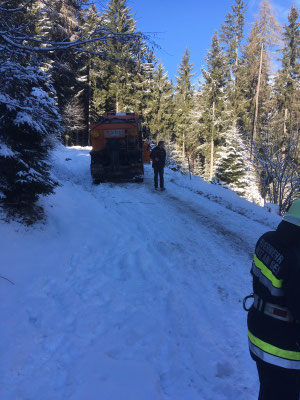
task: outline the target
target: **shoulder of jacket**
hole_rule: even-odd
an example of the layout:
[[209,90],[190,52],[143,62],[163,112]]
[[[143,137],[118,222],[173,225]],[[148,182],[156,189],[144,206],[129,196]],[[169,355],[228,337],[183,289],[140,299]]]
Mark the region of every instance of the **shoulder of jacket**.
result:
[[270,231],[266,232],[262,235],[260,237],[257,242],[258,243],[262,240],[273,240],[276,236],[276,231]]
[[297,251],[299,254],[299,258],[300,256],[300,249],[298,252],[298,249],[294,247],[288,247],[284,244],[282,243],[278,234],[276,231],[269,231],[262,235],[258,241],[257,246],[263,241],[264,242],[263,247],[267,246],[271,246],[271,248],[275,249],[280,253],[282,254],[284,258],[288,263],[290,262],[294,262],[297,257]]
[[264,246],[263,243],[267,242],[268,244],[269,245],[274,246],[274,242],[276,242],[275,237],[275,231],[270,231],[266,232],[262,235],[259,238],[256,243],[255,248],[255,252],[258,247]]

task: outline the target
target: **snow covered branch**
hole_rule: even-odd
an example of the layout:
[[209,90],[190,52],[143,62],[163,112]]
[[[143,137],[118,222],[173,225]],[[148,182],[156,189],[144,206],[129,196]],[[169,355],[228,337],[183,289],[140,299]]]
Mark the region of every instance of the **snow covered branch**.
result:
[[[94,32],[99,36],[91,37],[81,40],[74,40],[59,42],[44,40],[40,40],[34,37],[27,35],[20,36],[14,35],[6,31],[0,31],[0,40],[6,44],[6,49],[18,49],[24,51],[37,52],[42,53],[56,51],[74,50],[80,52],[103,56],[106,52],[99,50],[93,51],[85,47],[88,44],[95,42],[104,44],[113,39],[124,43],[122,44],[140,39],[143,35],[140,33],[132,33],[128,34],[124,33],[117,33],[110,31],[107,29],[102,29],[101,32],[98,30]],[[5,47],[0,41],[0,48],[5,49]],[[24,42],[28,43],[32,43],[32,45],[25,45]]]

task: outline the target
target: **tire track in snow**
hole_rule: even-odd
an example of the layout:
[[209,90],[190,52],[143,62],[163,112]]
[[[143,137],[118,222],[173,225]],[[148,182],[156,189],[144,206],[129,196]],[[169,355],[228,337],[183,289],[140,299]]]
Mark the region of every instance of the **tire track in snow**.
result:
[[[220,223],[215,224],[215,215],[205,213],[205,207],[198,209],[170,193],[157,193],[152,191],[146,179],[145,188],[139,187],[136,191],[133,186],[110,186],[111,194],[117,200],[119,191],[122,196],[123,202],[116,201],[113,205],[111,196],[108,201],[113,210],[116,205],[120,216],[120,224],[122,218],[129,221],[131,212],[142,218],[150,214],[154,220],[148,227],[145,221],[135,225],[142,234],[147,237],[147,229],[152,231],[151,237],[153,241],[150,248],[159,262],[158,268],[165,286],[163,303],[165,307],[164,312],[161,308],[157,313],[165,316],[172,333],[172,337],[165,349],[168,358],[169,370],[161,375],[162,384],[167,394],[173,399],[175,387],[179,392],[178,381],[184,381],[183,385],[190,386],[199,396],[199,376],[206,379],[203,369],[203,357],[209,360],[211,356],[206,348],[213,346],[216,352],[223,353],[223,338],[212,338],[212,343],[207,336],[207,330],[217,335],[218,327],[221,322],[210,318],[214,315],[213,308],[220,309],[220,317],[224,328],[224,335],[228,335],[233,350],[236,340],[231,324],[227,322],[231,318],[219,308],[221,303],[230,303],[237,294],[234,290],[230,297],[222,285],[222,268],[229,250],[240,258],[247,268],[251,254],[251,245],[243,243],[237,234]],[[216,376],[227,381],[236,369],[229,364],[224,363],[217,366]],[[200,288],[209,294],[213,285],[217,297],[210,305],[203,302],[203,296],[198,294]],[[181,232],[181,240],[184,244],[178,252],[181,243],[174,232],[179,226],[184,228]],[[152,282],[148,271],[144,268],[144,282]],[[217,242],[222,250],[222,255],[213,253]],[[208,275],[212,282],[206,285],[202,280],[203,275]],[[194,300],[198,299],[202,311],[200,315]],[[220,389],[216,388],[218,399],[231,397],[221,397]],[[201,398],[210,399],[209,395],[201,392]],[[237,393],[231,388],[225,385],[227,391],[231,393]],[[201,322],[195,330],[191,330],[191,326]],[[235,348],[236,358],[240,359],[239,351]],[[140,204],[147,204],[151,207],[141,207]],[[157,307],[158,298],[152,304]],[[162,219],[155,221],[157,214]],[[160,223],[164,226],[163,230],[159,228]],[[236,279],[238,287],[240,275]],[[181,364],[181,368],[171,366]],[[234,300],[238,303],[236,308],[240,307],[238,300]],[[153,294],[158,292],[153,287]],[[174,294],[174,288],[179,292]],[[174,255],[175,250],[180,254]],[[161,365],[166,364],[163,359]],[[151,268],[152,275],[155,269]],[[155,277],[154,282],[160,278]],[[197,346],[197,341],[202,338]],[[189,275],[184,279],[185,274]],[[201,261],[197,261],[198,256]]]
[[[115,234],[110,247],[101,251],[93,241],[89,251],[77,250],[67,284],[66,299],[72,292],[81,299],[75,310],[70,303],[65,311],[73,316],[72,325],[66,321],[64,339],[56,350],[62,354],[67,346],[70,331],[73,327],[75,336],[84,341],[87,353],[94,341],[100,342],[103,352],[112,359],[119,362],[130,360],[146,361],[158,371],[164,394],[170,400],[194,399],[213,400],[246,399],[241,393],[239,381],[243,381],[237,368],[227,362],[215,363],[216,359],[228,358],[233,352],[240,361],[240,347],[234,348],[237,338],[224,305],[239,308],[236,291],[229,292],[223,282],[223,274],[228,265],[223,265],[229,253],[240,254],[241,263],[250,257],[248,245],[243,245],[235,232],[220,221],[216,223],[216,215],[208,211],[196,193],[197,200],[191,204],[170,187],[170,191],[161,194],[152,191],[150,187],[152,180],[147,170],[144,184],[108,184],[93,186],[88,179],[84,180],[76,179],[75,185],[87,191],[109,212],[118,216],[118,232],[123,230],[123,235]],[[81,355],[75,352],[71,359],[72,364]],[[236,374],[236,389],[230,383]],[[214,254],[217,244],[220,248],[220,254]],[[210,387],[205,387],[205,381],[213,386],[213,394]],[[81,265],[88,271],[83,275]],[[65,304],[64,298],[58,305]],[[219,325],[224,328],[221,334]],[[213,296],[208,300],[205,296]]]
[[169,194],[166,196],[169,201],[170,206],[174,207],[181,215],[190,220],[192,224],[196,223],[215,233],[215,240],[222,243],[224,246],[224,239],[229,247],[233,247],[234,252],[240,252],[245,253],[251,258],[253,254],[253,245],[245,241],[239,236],[238,232],[233,231],[228,228],[215,217],[215,215],[207,214],[207,210],[201,207],[196,208],[190,204],[181,200],[173,194]]

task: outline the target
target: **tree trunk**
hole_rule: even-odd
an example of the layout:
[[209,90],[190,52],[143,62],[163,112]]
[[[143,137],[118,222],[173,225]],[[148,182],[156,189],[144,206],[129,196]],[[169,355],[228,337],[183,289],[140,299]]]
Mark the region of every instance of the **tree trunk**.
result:
[[213,126],[211,134],[211,145],[210,170],[210,181],[211,181],[213,177],[213,173],[214,157],[214,139],[215,121],[215,102],[213,102]]
[[253,141],[257,140],[256,139],[257,133],[257,129],[258,111],[259,96],[261,81],[262,64],[263,58],[263,42],[261,46],[260,60],[259,69],[257,86],[255,100],[255,113],[253,123]]
[[231,67],[231,74],[234,75],[229,78],[233,80],[233,84],[234,92],[235,94],[236,84],[236,79],[238,64],[238,49],[236,46],[235,53],[235,59],[234,66],[235,64],[234,74],[233,71],[233,67]]
[[287,130],[287,126],[286,126],[288,114],[288,110],[289,109],[285,108],[284,115],[284,124],[283,128],[284,138],[286,138]]
[[90,55],[89,54],[88,65],[88,103],[88,146],[91,146],[91,135],[90,131],[91,119],[91,81],[90,77],[91,63]]
[[185,149],[185,135],[183,132],[183,140],[182,149],[183,157],[184,159],[186,154]]

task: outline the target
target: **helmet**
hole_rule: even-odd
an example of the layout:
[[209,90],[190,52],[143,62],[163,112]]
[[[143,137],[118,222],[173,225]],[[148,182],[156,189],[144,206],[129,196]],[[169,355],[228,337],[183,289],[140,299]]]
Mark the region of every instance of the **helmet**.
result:
[[299,227],[300,227],[300,197],[293,202],[285,215],[284,214],[283,221],[285,221],[291,223]]

